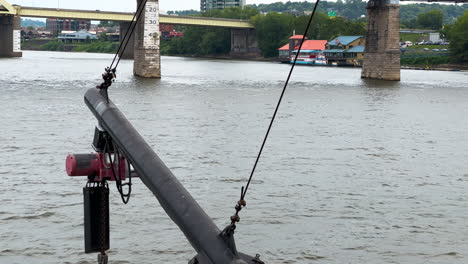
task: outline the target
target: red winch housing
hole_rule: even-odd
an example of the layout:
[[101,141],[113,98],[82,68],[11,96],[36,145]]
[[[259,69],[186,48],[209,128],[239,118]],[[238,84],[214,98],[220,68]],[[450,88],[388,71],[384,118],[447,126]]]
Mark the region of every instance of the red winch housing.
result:
[[100,182],[106,180],[111,181],[115,181],[117,176],[119,180],[125,181],[126,177],[129,170],[127,163],[126,158],[122,156],[120,158],[120,162],[116,160],[113,160],[112,165],[109,159],[109,155],[105,155],[104,153],[91,153],[89,154],[69,154],[66,159],[66,171],[69,176],[88,176],[90,180],[96,182]]

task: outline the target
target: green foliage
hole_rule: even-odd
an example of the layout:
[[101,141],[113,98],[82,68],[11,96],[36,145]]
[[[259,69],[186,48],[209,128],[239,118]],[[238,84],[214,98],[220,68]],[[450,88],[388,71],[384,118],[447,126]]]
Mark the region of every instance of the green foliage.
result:
[[[84,52],[105,53],[116,53],[119,45],[119,43],[114,42],[98,41],[88,43],[72,43],[77,46],[72,51],[80,52]],[[64,43],[58,40],[53,40],[41,46],[41,50],[54,51],[64,51]]]
[[454,58],[458,62],[468,62],[468,9],[454,24],[449,27],[446,33],[450,42],[450,50]]
[[116,53],[119,46],[119,43],[114,42],[96,41],[94,42],[83,44],[78,44],[78,46],[73,49],[73,51],[80,52],[84,52],[105,53]]
[[231,8],[221,9],[217,9],[211,10],[203,13],[202,12],[200,16],[205,17],[228,18],[226,19],[242,19],[247,20],[256,15],[260,12],[256,9],[249,7],[239,8],[241,7],[233,7]]
[[[167,41],[162,41],[161,54],[170,55],[220,55],[229,53],[231,44],[231,33],[230,29],[220,28],[194,27],[185,27],[179,29],[184,29],[184,36]],[[199,16],[235,19],[247,19],[258,14],[258,11],[252,8],[240,8],[230,8],[219,10],[214,10],[201,14]]]
[[190,27],[184,33],[184,37],[176,38],[169,41],[162,41],[162,46],[161,53],[167,55],[214,55],[225,54],[230,51],[231,34],[229,29],[217,28],[212,28]]
[[168,11],[167,14],[170,15],[188,16],[199,15],[200,13],[200,11],[191,9],[190,10],[174,11]]
[[446,64],[450,63],[450,57],[446,56],[440,56],[426,57],[422,56],[420,57],[415,57],[401,58],[401,64],[404,65],[424,66],[427,67],[434,66],[432,65]]
[[416,21],[418,26],[421,28],[436,30],[440,30],[442,28],[443,22],[443,15],[442,11],[438,10],[431,10],[433,11],[426,12],[418,15]]
[[98,36],[99,40],[104,41],[108,41],[108,38],[107,33],[103,32],[101,34],[100,32],[99,38]]
[[49,51],[63,51],[64,49],[64,45],[62,41],[57,40],[53,40],[41,46],[41,49]]
[[406,49],[413,50],[424,50],[422,49],[427,48],[431,50],[434,49],[441,49],[445,48],[445,47],[438,45],[413,45],[409,47]]
[[266,57],[272,57],[277,56],[278,52],[277,50],[280,46],[285,44],[288,40],[292,33],[295,25],[295,17],[291,15],[284,14],[280,14],[273,12],[266,15],[258,15],[253,17],[251,21],[255,27],[257,34],[258,45],[262,52],[262,55]]
[[[442,11],[446,23],[450,23],[463,14],[464,10],[468,9],[468,4],[460,5],[451,5],[432,3],[419,3],[417,4],[413,4],[401,5],[400,15],[403,26],[410,28],[414,28],[414,26],[407,26],[411,20],[416,20],[417,15],[423,13],[434,10],[438,10]],[[358,19],[363,15],[367,16],[366,8],[367,1],[361,0],[339,0],[335,2],[329,1],[321,1],[318,10],[320,12],[326,13],[331,10],[336,11],[337,15],[343,17],[350,19]],[[307,11],[312,11],[313,7],[315,3],[313,1],[293,2],[287,1],[289,2],[279,2],[268,4],[250,5],[251,7],[256,8],[261,12],[270,12],[295,13]]]
[[452,23],[457,17],[461,16],[466,9],[468,9],[468,4],[460,5],[450,5],[433,3],[429,4],[425,3],[419,3],[416,4],[401,5],[400,12],[400,19],[402,22],[403,27],[410,28],[416,28],[417,26],[416,18],[420,14],[435,10],[442,11],[444,19],[444,23]]
[[101,22],[97,25],[100,27],[111,27],[120,26],[120,22],[116,21],[99,21]]
[[[332,10],[336,12],[338,17],[342,17],[350,19],[358,19],[362,16],[367,14],[365,7],[366,7],[367,1],[359,0],[348,0],[342,1],[340,0],[335,2],[329,1],[324,1],[319,3],[318,11],[323,13],[327,13]],[[286,2],[278,2],[267,4],[251,5],[251,7],[255,8],[262,12],[268,13],[269,12],[277,12],[302,15],[304,11],[312,11],[314,7],[315,3],[314,1],[308,2],[305,1],[301,2],[293,2],[290,1]]]
[[439,31],[440,33],[441,38],[444,39],[449,39],[449,34],[452,29],[453,24],[447,24],[449,25],[444,25],[443,28]]
[[[420,42],[424,40],[427,36],[427,34],[415,33],[400,33],[400,40],[403,41],[410,41],[414,43]],[[414,47],[418,47],[416,46],[411,46]]]

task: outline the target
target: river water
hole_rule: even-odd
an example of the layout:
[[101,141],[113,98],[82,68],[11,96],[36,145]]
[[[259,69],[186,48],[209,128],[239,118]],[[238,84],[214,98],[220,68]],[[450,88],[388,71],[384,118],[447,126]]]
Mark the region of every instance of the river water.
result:
[[[360,80],[360,69],[344,68],[297,67],[247,198],[248,205],[242,212],[236,236],[239,251],[252,255],[259,254],[266,263],[468,263],[468,72],[404,71],[399,83]],[[100,75],[113,56],[98,54],[35,52],[25,52],[22,59],[0,59],[0,202],[0,264],[95,263],[96,256],[83,254],[83,223],[82,191],[86,179],[67,177],[64,162],[67,153],[89,153],[96,121],[83,102],[85,90],[100,83]],[[246,180],[290,66],[275,63],[162,57],[163,77],[160,81],[132,77],[132,61],[122,61],[115,84],[111,87],[110,96],[212,218],[221,228],[228,223],[242,186]],[[148,189],[137,179],[129,205],[122,205],[113,183],[111,187],[111,263],[187,263],[195,254],[182,234],[166,215]]]

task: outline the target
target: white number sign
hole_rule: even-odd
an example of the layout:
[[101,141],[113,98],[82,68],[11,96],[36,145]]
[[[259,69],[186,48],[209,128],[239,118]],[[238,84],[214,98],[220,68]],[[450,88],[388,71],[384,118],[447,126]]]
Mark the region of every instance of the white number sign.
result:
[[148,1],[146,5],[145,15],[144,38],[144,47],[147,49],[157,49],[159,46],[159,10],[159,6],[158,2],[152,2]]

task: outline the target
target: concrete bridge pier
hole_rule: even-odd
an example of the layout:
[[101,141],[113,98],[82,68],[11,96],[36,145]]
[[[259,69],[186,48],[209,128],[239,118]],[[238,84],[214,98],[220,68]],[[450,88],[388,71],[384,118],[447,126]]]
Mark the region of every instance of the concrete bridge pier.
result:
[[259,57],[261,54],[259,47],[258,49],[258,44],[255,29],[231,29],[231,50],[230,55],[234,57]]
[[[160,42],[159,19],[159,0],[148,0],[144,12],[143,10],[142,16],[136,27],[135,34],[134,61],[134,75],[146,78],[161,78],[160,49]],[[137,0],[139,7],[143,1],[141,0]]]
[[[121,58],[124,59],[134,59],[135,39],[133,34],[132,34],[126,48],[123,52]],[[120,25],[120,42],[122,43],[124,40],[125,34],[129,31],[132,24],[131,22],[121,22]]]
[[361,78],[374,79],[400,81],[400,53],[399,42],[400,38],[399,33],[399,13],[400,9],[399,0],[370,0],[367,5],[368,15],[368,25],[366,37],[366,45],[362,71]]
[[20,17],[14,16],[0,16],[0,57],[22,57],[21,46],[21,36],[20,21],[21,23]]

